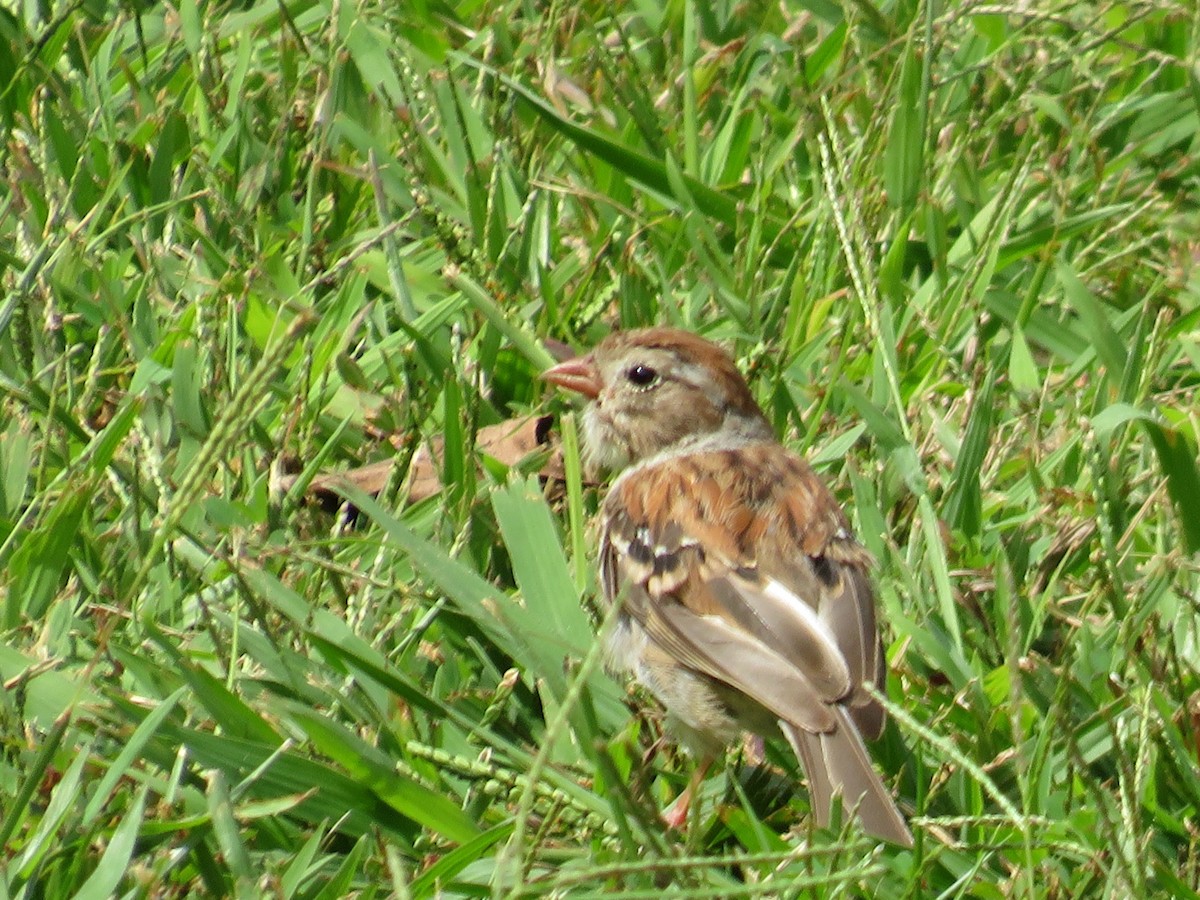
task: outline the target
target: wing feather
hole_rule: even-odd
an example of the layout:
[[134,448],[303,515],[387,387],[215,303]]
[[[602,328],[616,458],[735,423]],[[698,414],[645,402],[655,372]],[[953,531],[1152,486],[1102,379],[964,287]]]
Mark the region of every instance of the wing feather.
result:
[[743,574],[732,572],[713,584],[724,583],[733,589],[720,592],[730,616],[749,634],[787,659],[790,664],[804,672],[827,702],[835,701],[845,696],[852,689],[851,672],[835,633],[810,604],[776,579],[763,579],[756,571]]
[[735,625],[718,616],[698,615],[679,603],[668,602],[657,605],[642,623],[649,637],[686,666],[734,687],[777,716],[812,731],[827,731],[837,724],[830,705],[818,692],[805,673],[763,643]]

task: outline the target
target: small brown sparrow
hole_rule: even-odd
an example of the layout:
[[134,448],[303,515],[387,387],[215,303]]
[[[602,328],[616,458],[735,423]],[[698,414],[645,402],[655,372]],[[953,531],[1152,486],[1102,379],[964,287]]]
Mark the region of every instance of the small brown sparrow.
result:
[[600,571],[605,599],[622,604],[607,650],[610,670],[631,673],[666,706],[669,728],[702,759],[692,783],[666,821],[678,827],[686,817],[688,798],[711,761],[741,732],[785,736],[805,769],[817,824],[828,824],[835,793],[873,835],[909,847],[912,833],[869,759],[861,736],[879,737],[886,714],[864,685],[883,685],[886,665],[876,625],[868,552],[855,540],[835,499],[806,462],[782,447],[728,354],[695,334],[669,327],[613,333],[587,355],[553,366],[542,377],[590,399],[582,419],[587,463],[623,471],[611,486],[600,513]]

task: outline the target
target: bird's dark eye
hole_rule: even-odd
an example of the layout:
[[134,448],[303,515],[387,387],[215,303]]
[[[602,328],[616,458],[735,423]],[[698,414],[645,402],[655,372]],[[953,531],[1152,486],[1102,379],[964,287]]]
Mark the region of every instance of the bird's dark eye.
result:
[[641,364],[635,364],[628,369],[626,376],[631,383],[639,387],[647,387],[654,383],[658,378],[658,374],[656,370],[648,366]]

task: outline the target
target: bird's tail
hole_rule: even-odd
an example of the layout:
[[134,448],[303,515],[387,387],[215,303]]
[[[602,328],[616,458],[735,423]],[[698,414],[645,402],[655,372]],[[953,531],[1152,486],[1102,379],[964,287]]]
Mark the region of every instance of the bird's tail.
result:
[[780,726],[805,770],[809,785],[812,809],[818,826],[828,826],[834,794],[840,794],[847,811],[855,811],[865,830],[872,835],[904,847],[912,847],[912,835],[903,816],[873,766],[858,730],[844,708],[837,706],[838,725],[831,732],[813,733],[781,720]]

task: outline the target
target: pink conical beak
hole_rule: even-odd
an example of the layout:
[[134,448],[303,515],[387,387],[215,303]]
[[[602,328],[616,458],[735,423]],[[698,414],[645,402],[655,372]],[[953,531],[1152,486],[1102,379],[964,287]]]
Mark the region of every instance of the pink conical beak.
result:
[[590,354],[562,362],[543,372],[540,377],[559,387],[579,393],[592,400],[599,396],[600,390],[599,373]]

